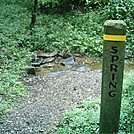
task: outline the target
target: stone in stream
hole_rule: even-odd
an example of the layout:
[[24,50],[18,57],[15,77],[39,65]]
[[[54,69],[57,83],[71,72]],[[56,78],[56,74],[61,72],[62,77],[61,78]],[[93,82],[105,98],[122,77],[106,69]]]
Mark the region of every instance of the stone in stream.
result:
[[55,63],[59,64],[63,63],[63,59],[60,57],[59,57],[55,59]]
[[61,71],[57,71],[59,72],[55,72],[49,73],[48,77],[56,77],[60,75],[61,73]]
[[21,69],[27,70],[27,74],[31,74],[35,75],[35,67],[33,66],[26,66]]
[[58,52],[59,51],[55,51],[49,54],[47,53],[38,53],[37,56],[40,57],[45,58],[57,56]]
[[42,64],[53,62],[55,59],[55,57],[51,57],[43,59]]
[[2,96],[0,96],[0,102],[2,102]]
[[75,63],[74,57],[69,57],[71,58],[67,58],[63,60],[62,64],[66,66],[73,66]]
[[52,63],[45,63],[47,64],[43,64],[39,67],[44,68],[49,68],[54,67],[54,64]]
[[64,59],[72,57],[72,54],[67,52],[62,52],[58,53],[58,56],[62,57]]
[[43,61],[43,59],[42,58],[38,59],[38,60],[31,63],[32,66],[37,67],[41,65]]
[[87,68],[84,66],[75,66],[70,70],[75,71],[82,72],[91,70],[90,71],[93,69]]

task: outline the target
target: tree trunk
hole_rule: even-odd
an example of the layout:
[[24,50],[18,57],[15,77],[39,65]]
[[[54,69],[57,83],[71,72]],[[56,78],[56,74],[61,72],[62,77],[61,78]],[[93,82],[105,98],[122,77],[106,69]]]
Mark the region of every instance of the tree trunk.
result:
[[38,0],[34,0],[34,9],[32,15],[31,21],[30,28],[33,28],[35,26],[37,13]]

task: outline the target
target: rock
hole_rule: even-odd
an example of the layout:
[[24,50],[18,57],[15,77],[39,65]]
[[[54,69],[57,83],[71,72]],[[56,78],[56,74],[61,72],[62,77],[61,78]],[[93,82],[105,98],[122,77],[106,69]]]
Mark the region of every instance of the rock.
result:
[[74,51],[73,56],[78,57],[80,57],[80,54],[75,52]]
[[61,52],[57,54],[64,59],[67,58],[72,57],[72,54],[71,54],[67,52]]
[[43,64],[42,63],[41,68],[49,68],[54,66],[54,64],[50,63],[45,63],[47,64]]
[[62,64],[66,66],[73,66],[75,63],[74,57],[69,57],[71,58],[67,58],[63,60]]
[[2,102],[2,96],[0,96],[0,102]]
[[42,64],[49,63],[55,60],[55,57],[51,57],[47,58],[43,59],[43,60]]
[[41,58],[37,61],[35,61],[30,64],[35,67],[36,67],[40,66],[43,61],[43,59]]
[[76,66],[71,69],[73,71],[77,71],[82,72],[92,70],[89,68],[87,68],[83,66]]
[[60,70],[59,72],[54,72],[49,74],[48,77],[56,77],[60,75],[61,74]]
[[39,57],[48,58],[49,57],[53,57],[57,55],[58,53],[58,51],[55,51],[49,54],[47,53],[38,53],[37,56]]
[[55,59],[55,63],[59,64],[63,63],[63,59],[60,57],[59,57]]
[[31,74],[35,75],[35,67],[31,66],[26,66],[21,69],[25,69],[26,70],[28,74]]
[[65,59],[60,58],[62,57],[57,57],[59,58],[55,59],[55,63],[59,63],[65,66],[71,66],[75,64],[75,62],[74,57],[70,57]]

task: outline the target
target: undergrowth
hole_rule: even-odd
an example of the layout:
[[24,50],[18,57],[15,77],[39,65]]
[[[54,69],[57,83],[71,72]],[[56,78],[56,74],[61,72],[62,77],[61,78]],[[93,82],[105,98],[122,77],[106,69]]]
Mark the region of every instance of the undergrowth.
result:
[[23,38],[26,38],[26,34],[25,36],[26,31],[25,26],[27,26],[28,18],[28,14],[27,10],[16,3],[13,3],[13,1],[8,2],[10,3],[5,3],[8,1],[0,1],[0,8],[1,12],[0,19],[0,117],[6,113],[7,109],[11,108],[11,106],[16,105],[14,104],[18,102],[18,100],[21,96],[25,96],[27,93],[27,91],[24,85],[21,80],[22,73],[25,72],[20,69],[21,68],[26,65],[27,61],[29,61],[31,56],[29,50],[23,46],[20,47]]
[[89,134],[89,131],[91,134],[93,133],[97,133],[99,126],[99,114],[100,104],[99,99],[97,99],[93,101],[91,100],[85,101],[79,106],[74,107],[63,116],[63,118],[61,118],[60,122],[57,127],[58,127],[56,133],[57,134]]
[[53,51],[54,49],[65,50],[72,52],[74,51],[82,54],[87,53],[94,55],[101,55],[102,47],[102,35],[101,37],[102,29],[102,24],[98,22],[95,18],[97,14],[94,12],[87,13],[83,14],[80,12],[72,12],[63,16],[59,15],[42,15],[38,17],[37,22],[36,28],[34,30],[34,38],[32,38],[31,43],[34,43],[34,49],[40,49],[40,48],[46,51]]
[[0,115],[4,115],[7,109],[12,108],[10,107],[16,104],[14,103],[17,103],[19,98],[22,96],[24,96],[28,93],[27,92],[25,85],[22,83],[21,76],[22,78],[22,73],[24,73],[24,71],[20,69],[27,64],[26,63],[29,58],[27,57],[28,55],[30,56],[27,51],[23,49],[19,49],[19,50],[13,46],[7,48],[5,47],[1,49],[0,62],[1,66],[0,67]]

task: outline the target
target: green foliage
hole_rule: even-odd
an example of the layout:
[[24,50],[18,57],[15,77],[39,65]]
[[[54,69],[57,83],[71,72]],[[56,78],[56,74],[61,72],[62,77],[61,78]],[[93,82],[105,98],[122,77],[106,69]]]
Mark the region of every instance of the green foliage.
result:
[[56,133],[59,134],[86,134],[90,132],[90,134],[91,134],[97,133],[99,126],[99,110],[100,106],[99,105],[99,101],[97,100],[95,101],[84,101],[79,107],[75,107],[73,108],[66,114],[65,115],[61,120]]
[[120,123],[121,121],[120,126],[120,130],[125,131],[127,133],[131,133],[133,132],[134,134],[134,108],[133,110],[134,106],[134,96],[133,98],[134,94],[134,72],[132,71],[130,72],[125,75],[124,84],[123,96],[122,101],[121,117]]
[[[8,26],[9,33],[8,31],[5,38],[9,37],[13,37],[16,42],[17,40],[17,45],[29,47],[32,51],[39,49],[46,51],[54,51],[56,48],[62,51],[67,50],[71,52],[76,51],[82,54],[89,53],[93,55],[102,56],[102,43],[103,39],[102,38],[103,32],[102,30],[104,21],[108,19],[123,19],[127,24],[128,29],[127,32],[127,36],[126,55],[128,58],[133,56],[133,52],[134,48],[133,44],[134,42],[133,38],[134,34],[133,16],[134,2],[130,0],[131,1],[120,0],[119,2],[115,1],[109,1],[111,0],[105,1],[88,0],[86,1],[91,3],[90,7],[93,4],[99,3],[100,6],[94,10],[90,10],[85,13],[78,11],[72,11],[63,15],[59,14],[40,14],[37,16],[37,20],[35,28],[33,29],[33,33],[34,34],[30,35],[30,31],[24,28],[30,24],[30,15],[27,9],[23,8],[16,4],[13,11],[13,5],[4,5],[2,9],[5,16],[3,20],[7,18],[6,15],[11,17],[7,17],[12,19],[12,24],[10,19],[6,21],[7,26],[1,25],[2,31],[7,31]],[[50,1],[42,0],[48,2],[57,2],[54,0]],[[103,8],[102,5],[106,5]],[[17,16],[13,15],[17,13]],[[7,11],[5,11],[5,6],[6,8]],[[81,2],[85,2],[83,1],[81,0]],[[1,24],[5,24],[2,22]]]
[[26,89],[24,85],[21,81],[21,76],[23,72],[20,68],[23,67],[30,58],[30,54],[26,47],[25,49],[23,44],[22,43],[23,38],[26,38],[26,34],[25,36],[26,31],[25,27],[28,19],[26,19],[28,16],[26,8],[22,8],[19,4],[15,3],[15,1],[11,1],[5,0],[7,1],[0,1],[0,8],[1,12],[0,21],[0,32],[1,30],[0,37],[0,99],[1,97],[0,106],[0,115],[3,115],[6,111],[9,108],[16,103],[17,103],[17,99],[21,96],[27,95],[26,94]]
[[[37,21],[37,26],[35,27],[33,37],[32,35],[29,41],[34,47],[34,49],[42,49],[45,51],[52,51],[55,49],[63,50],[67,50],[71,52],[76,51],[81,53],[82,54],[87,53],[99,55],[102,51],[102,34],[101,36],[102,30],[102,25],[97,23],[99,22],[96,19],[96,13],[93,12],[89,13],[83,14],[80,12],[72,12],[63,16],[59,15],[47,15],[39,16],[38,20]],[[69,15],[72,14],[71,16]]]
[[[2,97],[2,101],[0,103],[0,115],[4,113],[7,108],[13,103],[11,102],[16,102],[16,101],[18,97],[26,95],[26,89],[25,87],[21,81],[21,77],[22,71],[19,69],[24,65],[24,61],[20,61],[23,60],[25,60],[21,58],[21,54],[25,54],[24,53],[20,53],[18,49],[17,51],[14,47],[13,51],[15,51],[18,53],[13,52],[15,54],[9,57],[8,56],[7,54],[3,52],[1,56],[0,55],[1,60],[0,75],[0,97]],[[11,53],[11,51],[8,50],[9,53]]]
[[113,0],[82,0],[86,2],[85,3],[86,8],[91,9],[97,6],[98,7],[100,7],[108,4]]
[[55,5],[55,4],[59,3],[60,0],[39,0],[39,3],[41,3],[45,5],[51,3]]
[[100,21],[102,20],[103,21],[110,19],[116,20],[114,19],[120,20],[124,20],[126,22],[127,26],[127,36],[126,49],[126,53],[127,57],[134,57],[134,37],[133,39],[134,35],[134,23],[133,25],[134,17],[134,1],[132,0],[113,0],[113,1],[108,4],[110,5],[105,6],[102,11],[102,8],[101,7],[99,12],[101,17],[102,16],[103,16]]
[[32,36],[27,40],[25,40],[25,44],[27,44],[27,42],[33,46],[34,46],[34,49],[42,49],[45,51],[52,51],[55,49],[72,51],[76,51],[82,54],[87,53],[91,53],[89,54],[101,56],[102,52],[102,47],[103,23],[108,19],[120,19],[124,20],[127,24],[127,32],[126,53],[126,57],[131,58],[129,57],[133,57],[133,52],[134,48],[133,44],[134,42],[133,38],[134,34],[134,27],[133,23],[134,19],[133,17],[134,11],[133,12],[134,2],[132,1],[128,1],[122,0],[116,1],[112,1],[108,0],[110,1],[85,1],[90,3],[89,7],[96,4],[97,3],[99,3],[99,8],[95,8],[95,10],[87,10],[86,14],[79,11],[72,11],[63,15],[55,14],[51,14],[45,15],[45,14],[38,16],[37,23],[36,27],[35,27],[33,36]]
[[19,69],[25,65],[27,60],[28,60],[28,54],[26,50],[22,49],[17,49],[17,48],[13,46],[9,47],[10,46],[6,47],[5,45],[5,47],[1,49],[0,62],[1,66],[0,67],[0,96],[2,99],[0,103],[0,115],[4,114],[7,109],[8,108],[15,103],[20,96],[22,96],[26,95],[26,89],[24,85],[21,80],[21,76],[23,72],[23,71]]

